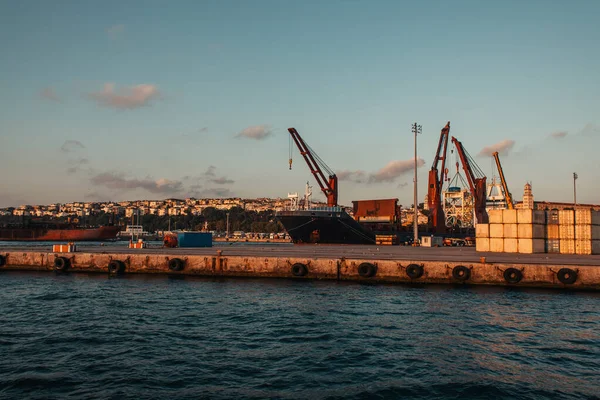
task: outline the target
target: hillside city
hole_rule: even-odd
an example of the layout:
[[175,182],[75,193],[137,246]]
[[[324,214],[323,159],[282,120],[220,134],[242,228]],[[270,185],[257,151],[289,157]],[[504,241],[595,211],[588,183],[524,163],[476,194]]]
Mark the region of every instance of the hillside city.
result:
[[[47,218],[81,217],[97,215],[102,213],[115,215],[120,217],[131,218],[138,215],[175,216],[199,216],[206,208],[214,208],[218,210],[229,210],[234,207],[238,207],[246,211],[264,212],[269,211],[274,212],[281,211],[290,207],[290,200],[281,198],[259,198],[253,199],[231,198],[224,198],[202,199],[189,198],[185,199],[141,200],[114,202],[82,202],[56,203],[48,205],[21,205],[17,207],[0,208],[0,216],[17,216]],[[407,224],[412,223],[413,213],[412,209],[402,209],[402,221]],[[427,223],[427,216],[419,211],[419,223]],[[326,206],[325,203],[313,202],[311,206],[316,207]],[[352,216],[352,207],[344,207],[347,212]]]

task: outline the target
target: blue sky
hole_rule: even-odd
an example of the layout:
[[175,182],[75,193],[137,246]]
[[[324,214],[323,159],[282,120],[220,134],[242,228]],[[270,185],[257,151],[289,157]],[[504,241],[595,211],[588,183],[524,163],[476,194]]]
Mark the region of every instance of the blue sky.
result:
[[306,181],[318,186],[295,148],[293,170],[288,170],[289,127],[295,127],[314,150],[340,177],[340,202],[346,204],[359,199],[398,197],[403,205],[412,204],[413,121],[424,127],[417,146],[423,166],[419,170],[419,196],[422,200],[441,127],[451,120],[451,134],[460,139],[489,178],[493,173],[491,157],[479,154],[485,147],[500,148],[507,181],[515,198],[521,200],[523,184],[531,180],[537,200],[572,201],[572,172],[578,171],[578,202],[600,203],[597,175],[600,134],[600,29],[597,24],[600,2],[482,1],[254,1],[52,1],[0,2],[0,206],[74,201],[115,200],[197,196],[286,197],[288,192],[303,192]]

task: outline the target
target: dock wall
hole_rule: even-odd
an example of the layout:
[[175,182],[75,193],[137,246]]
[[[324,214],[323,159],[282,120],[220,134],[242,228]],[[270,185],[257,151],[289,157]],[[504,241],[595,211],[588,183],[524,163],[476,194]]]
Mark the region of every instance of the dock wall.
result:
[[600,266],[576,266],[512,263],[491,263],[483,261],[476,263],[452,263],[436,261],[402,261],[369,259],[260,257],[227,256],[218,250],[214,255],[150,254],[138,253],[134,254],[86,253],[55,253],[26,251],[18,252],[0,253],[0,270],[25,270],[69,272],[84,272],[122,274],[174,274],[216,277],[239,277],[313,279],[391,283],[416,283],[492,285],[583,289],[588,290],[600,290]]

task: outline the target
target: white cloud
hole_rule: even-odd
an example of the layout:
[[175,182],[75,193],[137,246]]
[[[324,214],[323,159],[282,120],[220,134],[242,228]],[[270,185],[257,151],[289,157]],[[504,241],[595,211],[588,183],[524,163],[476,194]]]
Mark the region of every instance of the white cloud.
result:
[[39,95],[44,99],[56,102],[61,102],[61,100],[52,87],[46,87],[40,91]]
[[492,156],[494,152],[498,151],[497,152],[502,155],[507,155],[514,146],[516,141],[508,139],[502,141],[493,145],[484,147],[477,155],[484,156]]
[[66,140],[63,144],[60,149],[63,152],[68,153],[73,152],[86,147],[79,141],[77,140]]
[[[409,160],[398,160],[392,161],[387,164],[382,168],[369,176],[369,183],[387,182],[391,182],[400,176],[405,174],[414,170],[415,163],[414,158]],[[417,161],[417,167],[422,167],[426,162],[420,157]]]
[[112,189],[128,190],[141,188],[153,193],[171,194],[181,192],[183,186],[180,181],[175,181],[163,178],[156,180],[150,178],[142,179],[129,179],[124,177],[123,174],[117,173],[104,172],[91,178],[91,183],[97,186],[103,186]]
[[272,133],[271,128],[267,125],[258,125],[254,126],[250,126],[244,129],[235,136],[239,138],[241,137],[245,137],[250,139],[261,140],[268,138]]
[[156,85],[148,84],[142,84],[130,87],[123,88],[118,91],[115,90],[115,83],[105,83],[105,84],[102,90],[98,92],[93,92],[88,94],[89,98],[97,102],[100,106],[116,108],[117,109],[134,109],[146,105],[161,95]]
[[366,172],[361,170],[357,170],[353,171],[349,170],[342,170],[338,172],[337,171],[336,176],[337,176],[339,181],[350,181],[358,183],[361,183],[365,181],[366,176]]
[[564,131],[556,131],[558,132],[553,132],[550,136],[551,138],[558,139],[566,137],[568,134],[568,132]]
[[121,24],[117,24],[110,27],[106,29],[106,32],[110,38],[114,40],[116,39],[124,33],[125,29],[125,25]]

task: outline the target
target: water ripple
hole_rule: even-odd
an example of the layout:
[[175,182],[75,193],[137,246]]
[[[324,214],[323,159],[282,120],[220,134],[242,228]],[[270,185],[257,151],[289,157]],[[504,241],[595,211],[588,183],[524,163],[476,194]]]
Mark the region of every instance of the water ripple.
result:
[[0,279],[0,398],[106,398],[113,399],[196,398],[360,399],[415,398],[597,399],[600,392],[600,298],[598,294],[535,290],[434,286],[420,287],[301,281],[201,279],[197,278],[131,277],[112,279],[94,274],[2,273]]

